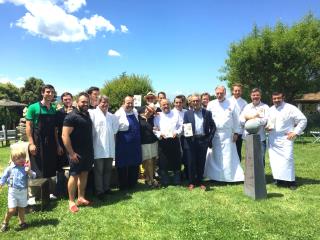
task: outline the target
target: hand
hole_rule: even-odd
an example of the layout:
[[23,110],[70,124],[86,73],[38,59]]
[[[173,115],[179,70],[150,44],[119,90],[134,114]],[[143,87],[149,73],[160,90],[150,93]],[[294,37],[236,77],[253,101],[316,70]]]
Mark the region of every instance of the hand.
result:
[[234,133],[233,136],[233,142],[236,142],[238,138],[238,134]]
[[288,132],[290,133],[287,133],[287,139],[290,140],[294,140],[295,136],[296,138],[296,133],[292,132]]
[[71,154],[69,154],[69,157],[72,162],[79,163],[80,155],[74,152]]
[[64,153],[63,149],[60,144],[58,144],[57,149],[57,153],[59,156],[63,155],[63,151]]
[[164,134],[160,134],[160,139],[166,139],[166,136]]
[[176,138],[177,134],[175,133],[173,133],[173,138]]
[[31,154],[31,155],[35,156],[37,152],[37,148],[36,148],[35,144],[30,144],[29,149],[29,150]]

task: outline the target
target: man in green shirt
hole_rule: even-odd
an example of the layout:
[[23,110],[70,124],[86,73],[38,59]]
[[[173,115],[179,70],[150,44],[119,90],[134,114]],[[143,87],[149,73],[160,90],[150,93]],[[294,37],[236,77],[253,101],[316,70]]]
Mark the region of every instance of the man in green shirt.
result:
[[55,93],[55,88],[51,85],[44,85],[41,90],[42,100],[30,105],[26,117],[26,132],[29,143],[29,150],[31,154],[31,169],[37,173],[37,177],[44,178],[48,178],[56,176],[57,164],[57,154],[62,154],[63,150],[58,141],[57,129],[56,112],[55,106],[52,103]]

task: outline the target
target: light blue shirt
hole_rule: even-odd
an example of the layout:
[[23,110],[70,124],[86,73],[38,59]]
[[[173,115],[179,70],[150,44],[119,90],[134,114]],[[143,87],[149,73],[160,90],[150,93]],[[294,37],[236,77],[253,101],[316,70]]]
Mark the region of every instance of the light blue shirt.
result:
[[194,111],[195,125],[195,135],[204,135],[203,122],[203,118],[202,111],[201,109],[198,111]]
[[[28,175],[26,171],[24,166],[10,165],[12,166],[7,167],[4,172],[2,178],[1,176],[0,184],[3,185],[6,183],[7,183],[9,187],[15,188],[20,190],[28,188],[27,187]],[[36,177],[36,173],[30,170],[31,174],[30,178],[34,178]]]

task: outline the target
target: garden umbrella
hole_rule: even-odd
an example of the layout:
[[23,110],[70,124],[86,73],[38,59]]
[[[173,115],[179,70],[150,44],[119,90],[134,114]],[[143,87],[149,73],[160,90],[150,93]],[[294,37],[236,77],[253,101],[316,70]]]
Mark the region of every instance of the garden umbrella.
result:
[[[27,105],[22,103],[21,103],[9,100],[10,99],[1,99],[0,102],[0,107],[4,107],[5,109],[5,136],[7,136],[7,125],[8,121],[7,118],[7,108],[20,107],[24,107]],[[8,144],[8,142],[6,139],[6,144]]]

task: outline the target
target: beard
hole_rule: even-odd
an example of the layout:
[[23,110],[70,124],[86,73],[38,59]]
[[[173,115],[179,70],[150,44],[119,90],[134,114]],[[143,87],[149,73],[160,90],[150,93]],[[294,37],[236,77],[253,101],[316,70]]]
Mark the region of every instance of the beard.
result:
[[87,113],[88,111],[88,106],[78,106],[80,112],[83,113]]

